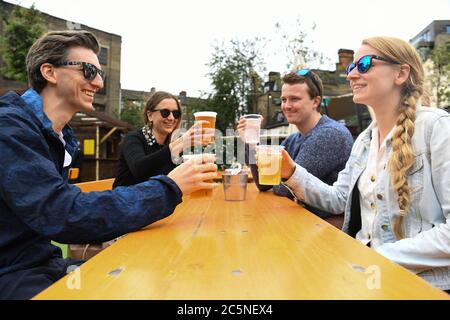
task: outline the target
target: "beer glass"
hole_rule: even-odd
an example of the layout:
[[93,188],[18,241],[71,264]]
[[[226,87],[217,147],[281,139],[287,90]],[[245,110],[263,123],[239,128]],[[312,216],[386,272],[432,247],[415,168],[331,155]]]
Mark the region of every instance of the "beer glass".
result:
[[274,145],[261,145],[257,147],[257,158],[259,184],[264,185],[276,185],[280,184],[281,180],[281,165],[282,159],[281,150],[284,149],[284,146]]
[[[204,128],[208,128],[215,129],[216,118],[217,114],[216,112],[208,111],[203,111],[199,112],[195,112],[194,115],[196,121],[202,121],[200,120],[208,121],[208,123],[206,124],[202,124],[203,129]],[[204,137],[203,142],[208,143],[213,143],[214,141],[214,137],[210,137],[212,138],[205,138]]]

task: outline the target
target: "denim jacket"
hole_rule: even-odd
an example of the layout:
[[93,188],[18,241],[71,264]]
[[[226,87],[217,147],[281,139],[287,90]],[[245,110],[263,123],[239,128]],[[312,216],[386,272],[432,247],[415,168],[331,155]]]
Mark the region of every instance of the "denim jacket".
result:
[[[138,229],[170,215],[181,201],[181,191],[171,179],[165,176],[156,176],[140,184],[128,188],[120,187],[110,191],[82,193],[78,187],[67,183],[67,172],[63,169],[64,155],[64,146],[52,128],[50,121],[42,110],[42,98],[31,88],[22,97],[11,91],[0,98],[0,282],[1,275],[42,265],[53,259],[61,259],[60,249],[51,244],[50,239],[63,243],[90,243],[106,241]],[[72,156],[77,142],[69,127],[65,127],[63,131],[67,150]]]
[[[374,249],[387,258],[407,268],[435,286],[445,290],[450,289],[450,141],[450,115],[443,110],[426,107],[417,107],[415,130],[412,140],[414,163],[407,177],[410,188],[410,205],[403,223],[404,239],[398,241],[393,231],[394,222],[399,214],[397,196],[392,187],[387,169],[377,178],[376,193],[382,196],[377,199],[378,212],[374,220],[372,243],[379,243]],[[330,212],[345,212],[343,231],[354,237],[360,226],[359,192],[357,188],[357,181],[366,167],[371,137],[371,124],[356,140],[349,159],[344,170],[339,173],[338,180],[331,186],[325,184],[297,164],[294,174],[284,184],[294,191],[297,197],[310,204]],[[387,141],[388,152],[392,150],[391,141]]]

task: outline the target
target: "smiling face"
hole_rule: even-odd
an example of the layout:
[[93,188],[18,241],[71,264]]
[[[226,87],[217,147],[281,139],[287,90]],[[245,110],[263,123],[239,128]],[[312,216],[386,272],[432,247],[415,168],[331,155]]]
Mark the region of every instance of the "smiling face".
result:
[[174,99],[170,98],[166,98],[161,101],[154,109],[153,111],[148,111],[147,114],[148,120],[152,122],[153,124],[152,130],[157,132],[162,135],[166,136],[172,133],[177,127],[178,123],[181,119],[175,119],[171,112],[168,117],[164,118],[159,110],[163,109],[167,109],[171,111],[175,111],[179,110],[177,103]]
[[319,113],[317,110],[320,103],[320,97],[311,98],[308,91],[308,87],[306,83],[289,84],[285,83],[282,87],[281,98],[281,109],[288,122],[297,126],[301,126],[309,122],[312,116]]
[[[95,78],[91,80],[85,79],[83,75],[82,66],[78,65],[66,66],[56,67],[54,72],[56,84],[55,88],[57,97],[69,108],[75,112],[82,111],[91,111],[95,108],[93,106],[94,96],[97,91],[102,88],[104,84],[102,78],[97,74]],[[92,50],[82,47],[74,47],[69,49],[67,56],[66,61],[78,61],[90,63],[101,69],[97,56]]]
[[[369,105],[375,107],[388,99],[396,92],[398,92],[400,87],[395,82],[400,66],[373,58],[371,66],[366,73],[361,73],[355,68],[348,74],[347,78],[350,82],[351,89],[353,90],[353,101],[356,103]],[[377,50],[368,45],[363,44],[356,54],[355,57],[355,62],[365,55],[375,55],[382,56],[382,54]]]

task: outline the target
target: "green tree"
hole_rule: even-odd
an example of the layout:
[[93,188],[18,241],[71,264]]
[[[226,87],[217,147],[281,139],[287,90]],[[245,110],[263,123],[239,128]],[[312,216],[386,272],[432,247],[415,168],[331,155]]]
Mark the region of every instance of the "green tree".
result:
[[434,49],[430,52],[429,56],[428,56],[431,62],[431,67],[428,73],[429,82],[431,86],[431,90],[436,102],[436,107],[448,107],[450,103],[450,86],[449,82],[450,78],[450,42],[446,42],[445,44],[441,45],[436,45]]
[[23,82],[27,82],[27,76],[25,59],[29,49],[34,42],[44,33],[45,29],[42,18],[39,11],[32,5],[29,9],[18,6],[14,8],[9,16],[4,15],[2,18],[4,25],[4,35],[0,37],[0,42],[1,54],[6,67],[2,70],[7,78]]
[[214,45],[214,52],[208,65],[210,69],[209,75],[211,79],[214,91],[209,100],[208,109],[218,112],[218,117],[216,121],[216,127],[225,133],[226,128],[233,127],[240,115],[253,111],[254,102],[257,98],[258,93],[262,89],[257,87],[256,83],[262,83],[254,80],[258,78],[258,72],[264,72],[264,63],[261,57],[262,48],[264,40],[260,38],[256,38],[252,40],[232,40],[226,45],[223,43]]
[[142,127],[144,123],[143,120],[143,103],[137,103],[133,101],[127,100],[124,101],[124,106],[121,112],[121,116],[120,119],[127,122],[131,124],[136,128]]

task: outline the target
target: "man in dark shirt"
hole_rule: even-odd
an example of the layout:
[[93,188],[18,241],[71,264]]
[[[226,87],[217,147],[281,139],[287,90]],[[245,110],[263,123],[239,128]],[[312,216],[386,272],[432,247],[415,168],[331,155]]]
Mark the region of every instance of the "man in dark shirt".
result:
[[203,182],[216,176],[216,166],[211,162],[203,164],[188,162],[181,165],[165,176],[157,176],[131,187],[119,187],[112,191],[84,193],[77,187],[67,183],[67,173],[77,147],[77,142],[68,124],[74,113],[93,110],[94,94],[103,87],[104,74],[101,68],[96,54],[100,48],[94,35],[85,31],[59,31],[46,34],[31,47],[26,60],[30,88],[21,96],[11,91],[0,98],[0,299],[29,299],[62,277],[70,265],[78,265],[82,262],[63,258],[59,248],[51,244],[51,240],[63,243],[88,243],[103,242],[138,229],[170,215],[182,200],[182,194],[187,194],[202,188],[212,188],[214,184]]

